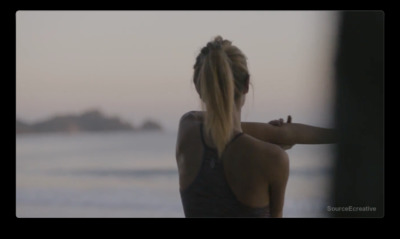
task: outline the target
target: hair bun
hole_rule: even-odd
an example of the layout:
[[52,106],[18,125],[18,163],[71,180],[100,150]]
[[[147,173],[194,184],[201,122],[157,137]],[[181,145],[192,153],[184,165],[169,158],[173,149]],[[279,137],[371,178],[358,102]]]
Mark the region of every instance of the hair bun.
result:
[[201,54],[206,55],[208,54],[209,50],[209,48],[207,47],[203,47],[201,50]]
[[218,50],[224,49],[223,48],[223,46],[230,46],[231,44],[232,43],[228,40],[225,40],[220,36],[219,35],[215,37],[213,41],[208,42],[206,46],[201,49],[201,54],[205,56],[206,55],[211,51]]
[[222,49],[222,42],[218,41],[211,41],[213,42],[209,42],[206,47],[210,50],[217,50]]
[[214,39],[214,42],[218,42],[222,44],[224,40],[223,39],[219,34],[218,37],[217,35]]

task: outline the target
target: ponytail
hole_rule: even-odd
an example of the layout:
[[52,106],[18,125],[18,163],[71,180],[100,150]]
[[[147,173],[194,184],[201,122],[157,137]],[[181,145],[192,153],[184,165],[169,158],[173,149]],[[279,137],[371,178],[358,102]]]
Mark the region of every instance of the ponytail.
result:
[[193,80],[197,91],[204,104],[203,105],[206,109],[204,124],[206,132],[210,134],[220,157],[227,144],[232,137],[234,124],[233,119],[233,114],[236,101],[240,96],[248,91],[249,77],[246,58],[244,54],[236,47],[232,45],[230,41],[224,40],[218,35],[214,40],[208,43],[207,46],[203,47],[200,53],[197,57],[194,67],[194,75]]
[[203,53],[208,50],[199,73],[199,77],[198,81],[200,85],[200,94],[206,108],[205,120],[204,124],[206,131],[210,133],[220,157],[227,143],[232,136],[233,130],[233,119],[232,115],[234,107],[234,79],[229,59],[223,49],[223,45],[222,38],[217,37],[214,42],[207,44],[207,50],[203,50]]

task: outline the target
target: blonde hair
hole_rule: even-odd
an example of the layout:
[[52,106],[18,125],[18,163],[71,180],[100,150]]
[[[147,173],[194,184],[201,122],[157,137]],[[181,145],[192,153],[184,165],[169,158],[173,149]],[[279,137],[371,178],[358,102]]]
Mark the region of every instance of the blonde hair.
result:
[[231,41],[225,40],[220,36],[217,36],[205,46],[197,57],[194,67],[194,74],[193,79],[196,89],[200,96],[206,109],[204,124],[207,133],[209,131],[220,157],[229,140],[231,139],[233,131],[233,112],[237,100],[248,86],[249,80],[249,75],[247,66],[246,57],[237,47],[232,45]]

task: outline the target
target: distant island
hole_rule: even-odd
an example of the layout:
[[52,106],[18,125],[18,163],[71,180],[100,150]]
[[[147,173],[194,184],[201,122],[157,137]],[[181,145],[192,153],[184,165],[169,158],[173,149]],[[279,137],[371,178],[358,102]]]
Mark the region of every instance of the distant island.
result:
[[73,133],[78,132],[112,131],[118,130],[121,131],[157,131],[162,130],[161,125],[156,122],[151,120],[147,120],[139,127],[135,127],[117,117],[107,117],[98,110],[90,110],[78,115],[70,115],[56,116],[43,121],[31,124],[26,123],[16,118],[16,134],[29,133],[59,132]]

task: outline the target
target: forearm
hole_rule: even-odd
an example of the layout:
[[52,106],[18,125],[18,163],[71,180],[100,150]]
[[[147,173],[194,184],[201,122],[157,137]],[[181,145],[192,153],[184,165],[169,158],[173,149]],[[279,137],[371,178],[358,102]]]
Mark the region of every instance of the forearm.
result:
[[288,135],[288,140],[292,141],[291,144],[328,144],[337,143],[337,134],[336,130],[332,129],[318,127],[302,124],[294,123],[289,124],[285,124],[281,126],[283,131],[285,131]]
[[289,145],[298,144],[328,144],[337,142],[337,136],[335,130],[295,123],[285,123],[281,126],[274,126],[270,124],[266,123],[250,122],[242,122],[241,124],[243,132],[263,141],[272,143],[277,144]]
[[[335,130],[331,129],[324,128],[295,123],[285,123],[281,126],[274,126],[268,123],[252,122],[241,122],[241,125],[243,132],[253,137],[266,142],[282,145],[307,144],[329,144],[337,142],[337,134]],[[204,112],[200,111],[192,111],[191,113],[197,118],[202,121],[204,117]]]

